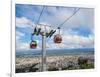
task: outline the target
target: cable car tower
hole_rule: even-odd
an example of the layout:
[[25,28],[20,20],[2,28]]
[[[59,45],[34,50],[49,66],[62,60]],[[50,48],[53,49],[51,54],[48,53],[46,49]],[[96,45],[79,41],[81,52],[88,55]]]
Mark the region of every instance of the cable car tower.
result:
[[[76,9],[75,12],[70,16],[62,23],[59,25],[58,26],[55,30],[54,28],[52,29],[48,32],[47,33],[46,28],[47,26],[51,28],[52,27],[47,25],[41,24],[39,24],[40,19],[42,14],[45,7],[44,5],[40,14],[35,28],[34,29],[33,34],[32,32],[31,37],[30,48],[32,49],[36,49],[37,47],[37,41],[33,39],[35,38],[33,38],[35,34],[36,36],[41,35],[42,37],[42,64],[41,71],[46,71],[47,70],[46,65],[46,38],[51,38],[56,31],[56,30],[60,31],[55,35],[54,36],[54,40],[53,40],[55,44],[60,44],[62,41],[62,37],[60,33],[61,28],[64,23],[66,22],[79,11],[80,7],[77,11]],[[42,28],[36,26],[38,26],[39,25],[44,27],[44,29],[42,32]]]

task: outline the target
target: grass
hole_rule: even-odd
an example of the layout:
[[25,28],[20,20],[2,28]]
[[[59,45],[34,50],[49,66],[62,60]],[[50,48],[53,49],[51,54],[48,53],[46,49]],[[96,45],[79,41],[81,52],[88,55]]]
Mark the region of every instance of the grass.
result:
[[81,68],[79,69],[89,69],[94,68],[94,64],[82,64],[78,66]]

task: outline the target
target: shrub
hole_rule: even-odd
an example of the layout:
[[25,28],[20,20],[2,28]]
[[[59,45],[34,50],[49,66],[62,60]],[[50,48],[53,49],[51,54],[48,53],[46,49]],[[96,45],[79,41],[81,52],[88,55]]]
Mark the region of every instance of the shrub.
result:
[[49,68],[48,71],[55,71],[60,70],[58,68],[54,67],[53,68]]

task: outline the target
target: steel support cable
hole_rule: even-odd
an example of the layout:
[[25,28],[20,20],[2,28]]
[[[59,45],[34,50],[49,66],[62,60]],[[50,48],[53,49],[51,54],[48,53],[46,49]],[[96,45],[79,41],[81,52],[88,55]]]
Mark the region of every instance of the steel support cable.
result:
[[42,10],[37,21],[37,25],[39,23],[41,16],[45,7],[44,5],[42,9]]
[[64,23],[65,23],[72,17],[80,10],[80,8],[77,10],[70,16],[62,23],[57,27],[62,27]]
[[38,19],[36,23],[36,26],[34,30],[33,36],[34,34],[39,35],[39,34],[41,30],[41,28],[37,29],[38,24],[40,20],[42,14],[45,7],[43,6],[42,10],[41,11]]

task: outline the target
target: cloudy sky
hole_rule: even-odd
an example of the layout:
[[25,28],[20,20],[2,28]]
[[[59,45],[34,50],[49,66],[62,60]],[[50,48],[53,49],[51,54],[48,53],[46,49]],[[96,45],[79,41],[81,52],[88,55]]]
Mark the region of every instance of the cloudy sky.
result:
[[[62,38],[63,39],[61,44],[55,44],[53,41],[53,35],[51,38],[47,38],[47,42],[46,45],[48,49],[56,49],[63,48],[61,49],[79,48],[93,48],[94,46],[94,9],[90,8],[81,8],[69,7],[65,7],[45,6],[45,7],[40,19],[39,24],[43,24],[51,26],[51,28],[49,28],[49,30],[53,28],[54,29],[55,29],[63,22],[77,10],[79,9],[79,10],[73,17],[69,19],[69,21],[63,24],[61,28],[61,32]],[[30,5],[26,5],[16,4],[16,49],[20,50],[21,49],[30,49],[29,47],[31,39],[31,34],[34,28],[35,27],[39,17],[41,11],[43,7],[43,6]],[[41,49],[41,36],[34,36],[34,41],[35,39],[38,43],[38,45],[37,49]],[[59,32],[54,33],[56,34]]]

